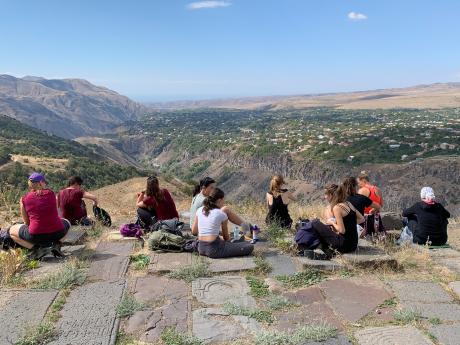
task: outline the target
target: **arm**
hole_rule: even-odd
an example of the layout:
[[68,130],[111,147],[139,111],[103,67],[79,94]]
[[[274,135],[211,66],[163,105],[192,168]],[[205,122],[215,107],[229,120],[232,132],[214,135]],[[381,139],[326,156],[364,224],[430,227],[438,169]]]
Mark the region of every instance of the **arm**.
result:
[[98,200],[96,196],[92,194],[85,191],[84,190],[83,197],[83,198],[88,199],[93,201],[94,205],[96,205],[97,207],[98,201]]
[[192,227],[192,233],[194,236],[198,236],[198,218],[199,217],[195,216],[194,221]]
[[146,206],[143,201],[144,199],[145,194],[144,192],[140,192],[139,194],[138,192],[138,197],[137,199],[136,206],[140,208],[147,208],[147,204]]
[[369,189],[364,187],[363,187],[358,190],[358,194],[365,195],[363,196],[369,197],[370,193]]
[[443,205],[439,204],[441,207],[441,213],[442,217],[446,218],[446,219],[450,218],[451,215],[450,214],[444,207]]
[[324,211],[324,216],[326,220],[330,219],[330,218],[334,217],[333,213],[330,206],[327,206]]
[[297,202],[297,199],[290,190],[289,192],[288,190],[287,195],[288,199],[289,199],[295,202],[296,200]]
[[266,205],[269,210],[270,207],[270,201],[272,201],[271,199],[271,195],[267,193],[266,196]]
[[357,224],[361,224],[364,223],[365,219],[364,217],[358,210],[354,209],[355,213],[356,213],[357,223]]
[[28,225],[30,224],[30,220],[23,204],[23,200],[21,197],[20,202],[20,209],[21,215],[25,224]]
[[345,227],[343,221],[342,209],[337,205],[333,207],[333,214],[336,219],[336,223],[330,222],[331,223],[327,223],[332,226],[335,231],[340,234],[344,234],[345,232]]
[[415,204],[413,206],[404,210],[402,214],[403,217],[409,217],[409,216],[417,214],[417,210],[418,206],[419,205]]
[[222,230],[222,234],[225,241],[229,241],[230,239],[228,228],[228,220],[226,220],[222,222],[221,226]]
[[375,212],[373,213],[378,212],[381,210],[381,205],[377,203],[373,202],[372,203],[370,206],[374,211]]

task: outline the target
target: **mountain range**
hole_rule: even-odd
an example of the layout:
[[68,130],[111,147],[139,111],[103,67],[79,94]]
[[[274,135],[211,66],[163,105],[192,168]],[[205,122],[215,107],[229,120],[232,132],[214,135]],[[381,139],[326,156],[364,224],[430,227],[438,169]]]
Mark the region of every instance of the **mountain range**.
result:
[[147,108],[143,105],[135,102],[107,88],[94,85],[85,80],[79,79],[47,79],[39,77],[30,77],[18,78],[8,75],[0,75],[0,114],[9,116],[29,125],[65,138],[74,138],[87,135],[99,135],[107,132],[126,121],[135,119],[147,112]]

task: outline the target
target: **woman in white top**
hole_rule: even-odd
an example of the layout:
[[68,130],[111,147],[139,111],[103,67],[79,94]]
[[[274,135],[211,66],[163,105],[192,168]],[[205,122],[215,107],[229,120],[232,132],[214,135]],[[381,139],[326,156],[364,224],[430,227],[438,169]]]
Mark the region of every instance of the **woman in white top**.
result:
[[[197,210],[192,228],[192,233],[198,236],[199,241],[198,248],[200,255],[207,256],[211,258],[218,258],[250,255],[253,251],[255,247],[251,244],[246,242],[230,242],[230,237],[228,227],[228,216],[222,209],[225,204],[224,199],[225,195],[222,190],[217,188],[203,201],[203,206]],[[221,231],[223,239],[219,236]]]

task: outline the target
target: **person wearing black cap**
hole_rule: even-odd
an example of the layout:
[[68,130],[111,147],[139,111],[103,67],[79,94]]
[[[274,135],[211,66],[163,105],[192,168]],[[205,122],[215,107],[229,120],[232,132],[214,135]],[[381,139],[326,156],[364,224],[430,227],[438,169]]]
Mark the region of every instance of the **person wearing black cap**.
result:
[[[68,220],[59,218],[55,195],[53,191],[47,188],[47,183],[44,175],[35,172],[29,176],[28,183],[30,191],[20,199],[20,209],[24,224],[19,224],[13,225],[10,229],[10,235],[14,242],[28,249],[35,249],[39,251],[41,247],[55,244],[64,238],[70,227],[70,223]],[[54,251],[60,252],[59,245],[55,248],[51,248],[54,254]],[[38,258],[47,253],[44,250],[42,254],[38,253]]]

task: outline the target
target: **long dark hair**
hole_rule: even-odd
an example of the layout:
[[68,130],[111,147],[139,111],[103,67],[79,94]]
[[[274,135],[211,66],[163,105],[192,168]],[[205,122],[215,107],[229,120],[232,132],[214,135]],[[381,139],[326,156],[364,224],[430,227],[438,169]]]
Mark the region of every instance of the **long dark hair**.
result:
[[225,194],[221,189],[217,188],[216,188],[209,196],[204,199],[203,204],[203,210],[205,215],[208,216],[211,210],[218,208],[217,204],[216,204],[218,200],[225,198]]
[[160,190],[159,182],[158,178],[156,176],[152,176],[147,179],[146,193],[145,194],[150,197],[154,197],[157,201],[162,200],[163,200],[163,194],[161,188]]
[[194,197],[201,192],[202,189],[207,187],[212,184],[215,183],[215,180],[210,177],[206,177],[200,180],[198,185],[196,185],[193,191],[192,197]]
[[332,196],[331,203],[331,210],[338,204],[343,203],[345,202],[347,198],[347,194],[345,186],[342,183],[337,189]]
[[357,194],[357,187],[358,185],[356,177],[350,176],[348,177],[347,177],[343,180],[342,184],[345,189],[347,196],[352,196]]
[[77,176],[73,176],[69,178],[68,183],[68,187],[69,187],[76,184],[77,185],[81,186],[83,183],[83,181],[81,177]]

